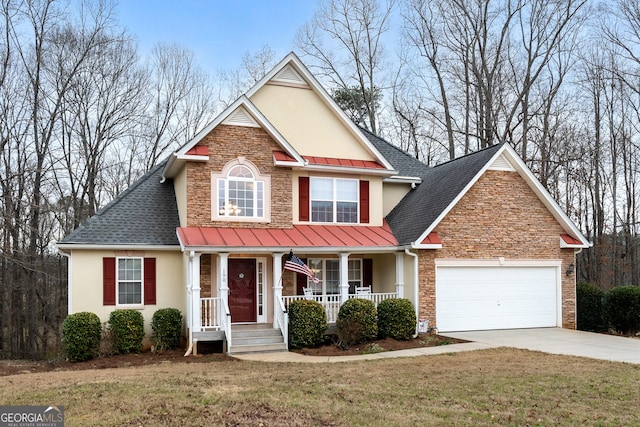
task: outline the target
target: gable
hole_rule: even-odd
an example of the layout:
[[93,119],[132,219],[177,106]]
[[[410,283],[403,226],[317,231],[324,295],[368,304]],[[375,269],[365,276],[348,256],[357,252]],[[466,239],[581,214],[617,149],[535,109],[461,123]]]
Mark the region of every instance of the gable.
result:
[[440,256],[451,258],[474,258],[478,256],[493,258],[502,257],[528,259],[547,258],[554,252],[560,257],[559,237],[565,231],[541,200],[518,173],[498,170],[486,170],[458,202],[436,226],[434,230],[443,242],[443,251]]
[[264,84],[250,99],[289,142],[297,152],[305,156],[326,157],[329,153],[331,157],[364,160],[377,160],[355,137],[351,130],[344,125],[329,106],[321,100],[315,92],[306,88],[275,84]]

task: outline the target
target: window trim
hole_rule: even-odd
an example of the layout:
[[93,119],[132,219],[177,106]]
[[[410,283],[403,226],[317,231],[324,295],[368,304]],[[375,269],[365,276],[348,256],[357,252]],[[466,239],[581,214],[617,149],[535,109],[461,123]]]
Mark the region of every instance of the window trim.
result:
[[[139,308],[144,308],[145,286],[145,258],[136,256],[128,256],[124,257],[116,257],[115,269],[115,287],[116,307],[130,308],[134,309]],[[141,273],[139,283],[140,283],[140,303],[135,303],[127,304],[120,303],[120,282],[138,282],[134,280],[121,280],[119,276],[119,264],[120,260],[131,260],[136,259],[140,260],[140,267]]]
[[[252,222],[267,223],[271,222],[271,179],[270,175],[262,175],[255,164],[243,157],[239,157],[228,162],[223,168],[220,173],[211,173],[211,218],[216,221],[235,222]],[[252,182],[256,184],[256,189],[253,190],[255,204],[253,216],[237,216],[221,215],[219,211],[221,207],[218,205],[219,191],[219,184],[224,181],[225,189],[225,200],[228,195],[228,184],[230,180],[229,174],[236,166],[243,166],[250,170],[253,175],[253,180],[239,180],[237,181]],[[262,205],[263,216],[257,216],[258,208],[258,195],[257,188],[259,182],[263,187],[263,207]]]
[[[322,270],[319,275],[314,271],[315,274],[321,279],[319,284],[314,284],[309,278],[305,276],[306,280],[305,288],[311,286],[315,295],[319,296],[340,295],[340,283],[338,283],[338,292],[334,294],[327,294],[327,285],[325,280],[326,276],[326,261],[333,261],[337,262],[339,277],[341,277],[340,266],[340,262],[339,258],[313,258],[311,257],[307,259],[307,265],[312,268],[313,263],[317,261],[322,261]],[[347,269],[351,261],[360,263],[360,275],[359,282],[361,287],[364,281],[364,263],[363,258],[349,258],[347,264]],[[322,293],[316,293],[317,287],[320,286],[322,290]],[[354,288],[354,292],[349,291],[350,294],[355,293],[355,286]],[[349,282],[349,287],[351,290],[351,285]]]
[[[360,180],[356,178],[333,177],[317,176],[309,177],[309,222],[316,224],[338,224],[342,225],[349,224],[361,224],[361,218],[361,189]],[[314,181],[318,181],[319,180],[331,180],[332,184],[332,221],[313,221],[313,204],[314,200],[327,202],[329,200],[319,199],[314,199],[313,194]],[[351,181],[355,184],[356,192],[356,196],[354,201],[350,201],[338,199],[337,186],[337,181]],[[355,222],[338,222],[338,203],[340,202],[356,203]]]

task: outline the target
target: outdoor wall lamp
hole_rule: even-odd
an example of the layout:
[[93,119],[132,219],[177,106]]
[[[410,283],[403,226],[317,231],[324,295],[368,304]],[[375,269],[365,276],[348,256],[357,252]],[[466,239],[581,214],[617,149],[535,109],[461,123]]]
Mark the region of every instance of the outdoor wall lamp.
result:
[[566,271],[566,276],[570,276],[574,271],[575,267],[573,263],[571,263],[568,267]]

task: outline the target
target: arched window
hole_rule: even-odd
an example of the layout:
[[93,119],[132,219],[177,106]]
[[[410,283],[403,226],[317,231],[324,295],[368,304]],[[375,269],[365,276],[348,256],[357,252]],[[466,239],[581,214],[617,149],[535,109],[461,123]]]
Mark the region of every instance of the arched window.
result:
[[239,158],[226,165],[222,172],[216,179],[217,193],[214,217],[221,219],[230,218],[237,220],[259,220],[267,218],[267,208],[268,202],[267,197],[269,181],[269,177],[260,176],[256,167],[245,159]]

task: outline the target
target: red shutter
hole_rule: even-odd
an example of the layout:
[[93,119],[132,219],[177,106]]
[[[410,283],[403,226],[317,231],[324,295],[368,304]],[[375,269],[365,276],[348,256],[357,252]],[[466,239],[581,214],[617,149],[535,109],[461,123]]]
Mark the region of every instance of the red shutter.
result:
[[369,181],[365,181],[361,180],[359,184],[360,184],[360,223],[370,223],[370,217],[369,212],[370,208],[369,197]]
[[103,260],[103,305],[116,305],[116,259],[112,258],[105,257]]
[[363,286],[368,286],[372,287],[373,279],[373,274],[372,259],[368,259],[364,258],[362,262],[362,266],[363,272],[362,270],[363,280]]
[[309,221],[309,208],[310,204],[309,195],[309,177],[299,177],[299,189],[298,187],[299,195],[299,221]]
[[144,305],[156,305],[156,258],[144,258]]

